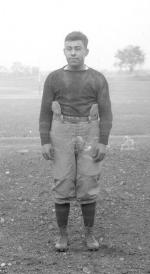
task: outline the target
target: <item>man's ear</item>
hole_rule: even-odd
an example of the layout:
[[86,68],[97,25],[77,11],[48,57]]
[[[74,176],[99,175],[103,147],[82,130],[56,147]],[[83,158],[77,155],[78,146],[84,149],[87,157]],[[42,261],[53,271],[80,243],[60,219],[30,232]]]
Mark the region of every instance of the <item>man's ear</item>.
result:
[[87,56],[89,53],[89,49],[87,47],[85,56]]

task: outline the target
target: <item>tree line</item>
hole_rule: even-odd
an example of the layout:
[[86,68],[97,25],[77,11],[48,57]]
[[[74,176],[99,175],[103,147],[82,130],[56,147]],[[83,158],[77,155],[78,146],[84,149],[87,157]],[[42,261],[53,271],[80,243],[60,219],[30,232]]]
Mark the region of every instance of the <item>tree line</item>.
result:
[[[123,49],[119,49],[116,53],[114,57],[115,57],[116,61],[114,64],[114,66],[119,68],[119,70],[128,70],[129,72],[133,72],[138,66],[141,68],[145,61],[145,55],[142,49],[138,46],[129,45]],[[10,70],[9,73],[11,73],[15,75],[23,75],[27,76],[34,75],[39,76],[40,74],[40,69],[37,67],[32,67],[23,65],[21,62],[14,62],[12,65]],[[4,66],[0,66],[0,73],[8,73],[8,71]]]

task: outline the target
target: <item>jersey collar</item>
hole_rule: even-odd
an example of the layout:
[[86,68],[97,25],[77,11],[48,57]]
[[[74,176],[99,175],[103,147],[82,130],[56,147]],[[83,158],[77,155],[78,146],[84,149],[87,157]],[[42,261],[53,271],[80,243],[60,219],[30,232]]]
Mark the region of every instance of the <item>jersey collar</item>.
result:
[[[84,65],[82,69],[76,71],[85,71],[89,69],[90,68],[86,65]],[[74,71],[70,69],[68,65],[67,64],[64,68],[64,70],[69,71]]]

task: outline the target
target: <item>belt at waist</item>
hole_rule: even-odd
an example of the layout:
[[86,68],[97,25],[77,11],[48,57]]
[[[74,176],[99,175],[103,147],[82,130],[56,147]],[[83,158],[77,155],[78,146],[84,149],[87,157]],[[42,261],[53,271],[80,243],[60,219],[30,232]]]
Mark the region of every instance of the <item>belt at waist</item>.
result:
[[92,116],[84,117],[71,116],[61,115],[53,114],[53,116],[54,120],[58,120],[65,121],[72,123],[86,122],[95,121],[93,120],[98,120],[98,117],[97,116],[91,117]]

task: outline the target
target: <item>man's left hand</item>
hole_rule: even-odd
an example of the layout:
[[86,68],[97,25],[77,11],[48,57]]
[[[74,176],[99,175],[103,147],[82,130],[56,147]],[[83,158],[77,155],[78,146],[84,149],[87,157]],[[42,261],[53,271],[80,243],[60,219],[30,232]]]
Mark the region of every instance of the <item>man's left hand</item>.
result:
[[103,160],[106,154],[106,145],[105,145],[101,143],[96,143],[98,144],[95,144],[93,148],[92,157],[94,161],[95,162],[99,162]]

